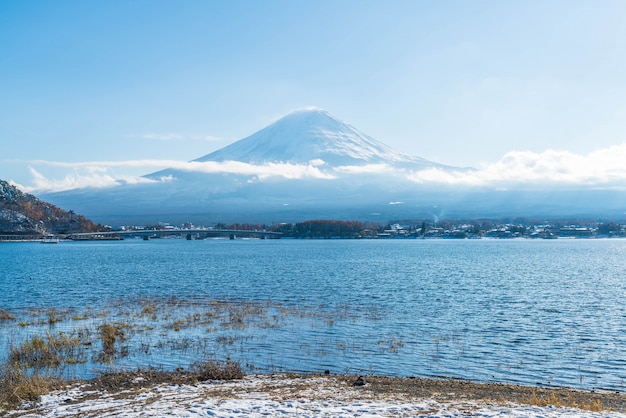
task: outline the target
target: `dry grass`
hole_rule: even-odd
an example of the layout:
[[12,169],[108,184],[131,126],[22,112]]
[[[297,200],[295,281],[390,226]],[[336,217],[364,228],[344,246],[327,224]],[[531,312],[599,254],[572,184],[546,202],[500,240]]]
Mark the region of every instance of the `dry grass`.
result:
[[66,319],[67,312],[55,309],[50,309],[46,311],[47,321],[46,321],[49,325],[53,325]]
[[[92,386],[112,392],[121,391],[128,388],[170,382],[191,384],[198,381],[219,380],[233,380],[242,379],[245,375],[239,363],[231,360],[222,361],[210,360],[195,364],[188,371],[170,372],[154,370],[138,370],[134,372],[105,373],[89,382]],[[24,366],[17,363],[8,363],[0,367],[0,415],[2,415],[2,408],[13,409],[25,402],[36,402],[39,397],[63,386],[64,382],[54,373],[29,372]]]
[[6,408],[14,408],[27,401],[37,401],[40,396],[49,392],[52,390],[61,386],[61,380],[57,377],[46,374],[34,373],[30,374],[17,364],[0,366],[0,404]]
[[109,362],[117,356],[124,356],[128,354],[128,348],[124,347],[118,347],[120,342],[126,341],[126,330],[131,328],[129,324],[123,323],[104,323],[98,327],[99,338],[102,340],[102,350],[98,356],[97,361],[105,363]]
[[210,360],[195,364],[190,367],[190,371],[194,374],[199,381],[216,380],[231,380],[242,379],[245,375],[241,368],[240,363],[229,360],[223,361],[216,361]]
[[17,365],[19,369],[32,370],[53,369],[59,368],[66,364],[71,364],[80,363],[86,361],[84,351],[81,347],[81,339],[76,335],[59,332],[58,334],[52,334],[48,333],[45,338],[38,335],[35,335],[23,342],[20,346],[12,348],[8,358],[8,363],[12,365]]
[[0,309],[0,321],[13,321],[15,320],[15,316],[9,311],[5,309]]
[[12,348],[4,365],[0,366],[0,402],[3,407],[15,407],[26,401],[35,401],[42,395],[57,387],[61,384],[60,374],[65,365],[85,361],[85,354],[81,347],[81,341],[78,336],[65,334],[61,332],[57,334],[48,334],[44,337],[37,335],[31,337],[17,347]]
[[530,396],[525,401],[525,403],[542,407],[549,406],[575,408],[597,412],[608,410],[611,410],[603,407],[601,399],[591,399],[587,400],[581,399],[576,399],[571,391],[564,395],[559,396],[555,391],[551,391],[547,394],[542,396],[537,394],[536,390],[533,389]]

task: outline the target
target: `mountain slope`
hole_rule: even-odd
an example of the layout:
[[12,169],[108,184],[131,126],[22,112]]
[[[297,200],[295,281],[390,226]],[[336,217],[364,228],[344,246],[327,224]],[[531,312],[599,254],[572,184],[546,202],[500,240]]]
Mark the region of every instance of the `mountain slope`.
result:
[[54,205],[43,201],[32,195],[22,192],[5,181],[0,180],[0,234],[39,234],[60,233],[69,231],[78,232],[98,231],[98,226],[84,217],[61,209]]
[[199,162],[232,160],[256,164],[273,162],[305,163],[319,159],[332,166],[386,163],[404,163],[430,165],[438,165],[421,158],[401,153],[366,135],[349,125],[333,117],[325,111],[317,109],[292,112],[278,121],[250,136],[212,153],[194,160]]

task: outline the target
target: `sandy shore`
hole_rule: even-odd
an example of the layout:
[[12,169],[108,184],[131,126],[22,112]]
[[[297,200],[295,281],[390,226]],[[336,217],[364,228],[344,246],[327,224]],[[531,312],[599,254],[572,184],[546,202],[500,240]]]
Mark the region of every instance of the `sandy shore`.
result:
[[[248,416],[297,416],[301,417],[336,416],[364,417],[368,416],[499,417],[626,417],[626,394],[536,388],[492,383],[481,384],[458,380],[409,378],[365,377],[365,386],[352,386],[356,376],[280,375],[252,375],[240,380],[224,381],[194,382],[185,373],[148,373],[108,374],[89,382],[73,383],[62,389],[44,396],[36,403],[22,406],[19,410],[9,412],[8,416],[43,417],[161,416],[165,417]],[[598,400],[602,406],[602,411],[590,411],[598,406]],[[548,401],[552,401],[550,405],[542,405]]]

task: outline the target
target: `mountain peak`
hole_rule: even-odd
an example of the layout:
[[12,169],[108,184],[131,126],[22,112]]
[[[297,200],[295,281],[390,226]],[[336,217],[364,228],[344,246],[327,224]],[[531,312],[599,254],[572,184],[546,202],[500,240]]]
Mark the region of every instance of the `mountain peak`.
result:
[[322,125],[330,123],[344,123],[333,116],[324,109],[316,107],[309,107],[295,110],[287,114],[275,122],[281,121],[285,123],[292,122],[306,124],[306,123],[313,124]]
[[395,151],[386,145],[366,135],[320,108],[306,108],[291,112],[274,123],[250,136],[212,153],[195,160],[199,162],[208,161],[225,161],[230,160],[258,164],[273,162],[307,163],[313,160],[321,160],[331,165],[357,165],[381,163],[425,163],[425,160]]
[[324,109],[319,107],[313,106],[309,106],[303,108],[294,110],[290,112],[284,116],[283,117],[287,117],[299,115],[324,115],[329,117],[333,117]]

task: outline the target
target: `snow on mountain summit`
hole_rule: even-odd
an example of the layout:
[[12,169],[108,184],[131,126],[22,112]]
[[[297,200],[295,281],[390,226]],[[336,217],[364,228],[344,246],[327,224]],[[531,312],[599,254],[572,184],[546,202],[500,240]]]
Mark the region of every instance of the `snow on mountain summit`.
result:
[[290,113],[267,127],[249,136],[219,150],[195,160],[196,162],[215,161],[239,161],[254,164],[277,162],[301,164],[320,159],[331,166],[376,164],[382,163],[393,164],[409,164],[430,165],[427,160],[398,152],[332,116],[326,111],[319,109],[307,109]]

